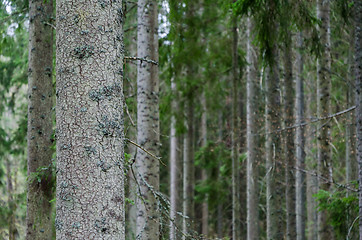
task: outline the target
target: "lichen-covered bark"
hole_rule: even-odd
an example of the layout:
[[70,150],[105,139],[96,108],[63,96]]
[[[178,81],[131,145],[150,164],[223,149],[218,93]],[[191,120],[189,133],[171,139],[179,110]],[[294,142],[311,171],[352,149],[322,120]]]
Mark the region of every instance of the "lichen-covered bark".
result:
[[246,106],[247,116],[247,240],[255,240],[259,239],[259,215],[258,202],[259,198],[258,193],[258,166],[260,163],[258,157],[258,146],[256,134],[258,130],[257,119],[258,115],[257,87],[258,82],[257,73],[257,64],[256,47],[252,44],[253,38],[254,24],[253,20],[249,18],[247,28],[247,79],[246,87],[247,95],[247,108]]
[[[305,141],[304,134],[304,127],[300,126],[296,128],[295,144],[296,143],[295,150],[296,148],[296,169],[297,167],[296,176],[295,190],[296,196],[295,206],[296,220],[296,240],[305,240],[305,216],[306,212],[305,208],[306,204],[305,199],[306,199],[305,184],[305,176],[304,172],[297,169],[305,169],[305,156],[304,145]],[[295,102],[296,110],[296,124],[299,125],[305,122],[304,115],[304,99],[303,76],[303,37],[301,31],[296,38],[296,47],[297,47],[295,64],[296,70],[296,98]]]
[[[160,139],[159,135],[160,131],[159,126],[159,91],[158,66],[141,60],[138,64],[137,81],[137,140],[139,145],[158,156],[159,152]],[[160,223],[158,201],[156,196],[159,189],[159,160],[152,157],[142,150],[138,148],[136,163],[137,179],[140,186],[140,197],[137,201],[137,237],[141,239],[159,239],[160,234],[159,229]],[[158,61],[157,10],[157,0],[138,0],[138,26],[137,41],[138,57]]]
[[[286,166],[285,173],[285,182],[286,186],[285,190],[286,212],[286,239],[290,240],[294,240],[296,237],[296,228],[295,221],[296,223],[295,206],[295,172],[294,135],[294,129],[292,128],[284,131],[285,140],[284,145],[285,146],[284,157]],[[289,31],[287,34],[288,36],[285,42],[284,50],[283,54],[284,74],[284,122],[286,127],[294,125],[294,99],[293,76],[292,53],[292,45],[291,34]]]
[[57,41],[56,67],[57,81],[56,93],[57,99],[56,117],[57,127],[56,133],[57,139],[57,197],[55,226],[57,239],[125,239],[124,218],[124,181],[123,162],[124,158],[123,115],[122,83],[123,73],[123,42],[122,29],[123,13],[121,0],[104,1],[92,0],[85,1],[59,0],[56,11]]
[[362,74],[362,0],[356,0],[355,3],[355,47],[355,61],[356,95],[356,111],[357,133],[357,159],[358,163],[359,195],[359,217],[360,215],[359,224],[359,231],[360,239],[362,239],[362,217],[361,219],[362,213],[362,179],[362,98],[361,94]]
[[269,68],[266,83],[266,172],[266,183],[267,193],[266,197],[267,209],[267,239],[271,240],[282,239],[284,235],[284,224],[283,201],[284,195],[283,180],[284,172],[281,163],[282,156],[280,135],[281,134],[277,131],[281,129],[281,111],[279,82],[278,51],[277,46],[274,46],[272,55],[273,54],[274,65]]
[[[175,115],[171,116],[170,139],[170,220],[170,240],[177,240],[176,236],[177,212],[179,210],[177,205],[178,201],[179,182],[178,175],[178,153],[177,155],[178,142],[176,134],[176,119]],[[176,96],[176,85],[173,79],[171,79],[171,89],[173,92],[173,96]],[[177,109],[176,99],[173,99],[171,104],[173,110]]]
[[54,101],[52,77],[53,61],[53,34],[52,27],[45,23],[52,23],[53,19],[53,0],[44,1],[33,0],[29,2],[29,50],[28,61],[29,65],[28,70],[28,129],[27,134],[28,154],[27,159],[28,163],[27,167],[28,171],[27,212],[27,218],[26,239],[30,240],[45,239],[51,239],[53,234],[52,221],[52,205],[50,202],[53,198],[52,156],[53,152],[51,148],[52,143],[53,123],[53,113],[52,109]]
[[[330,114],[330,103],[331,81],[330,71],[331,69],[330,44],[330,0],[318,0],[317,5],[317,16],[321,23],[319,28],[320,40],[323,47],[321,54],[317,62],[317,107],[318,117],[326,116]],[[331,170],[330,125],[328,122],[322,122],[318,124],[320,128],[317,139],[318,153],[318,174],[329,179],[331,176],[330,168]],[[328,222],[327,215],[328,215],[327,210],[318,211],[318,239],[330,239],[331,235],[331,227]],[[318,185],[319,189],[328,191],[330,187],[330,183],[319,179]]]

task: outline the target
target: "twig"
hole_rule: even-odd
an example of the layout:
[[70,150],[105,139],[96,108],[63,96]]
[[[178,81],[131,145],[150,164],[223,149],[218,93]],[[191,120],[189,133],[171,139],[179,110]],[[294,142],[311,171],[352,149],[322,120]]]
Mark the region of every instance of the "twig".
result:
[[48,22],[44,22],[45,25],[49,25],[50,26],[55,30],[56,30],[56,27],[52,24]]
[[351,238],[349,237],[354,224],[359,218],[361,216],[357,216],[354,220],[350,227],[348,231],[347,240]]
[[152,157],[158,160],[159,160],[159,161],[162,165],[166,166],[166,164],[162,161],[160,157],[158,157],[144,148],[138,144],[129,139],[126,139],[126,141],[127,141],[135,146],[139,148],[145,152]]
[[126,56],[125,55],[124,59],[129,60],[137,61],[141,61],[141,62],[143,61],[154,64],[154,65],[158,65],[158,62],[156,61],[145,58],[136,57]]
[[126,112],[130,120],[133,127],[135,127],[136,126],[131,116],[130,115],[129,111],[128,106],[129,105],[125,104]]
[[18,14],[23,13],[29,10],[28,8],[25,8],[23,9],[12,13],[8,16],[4,17],[0,19],[0,23],[2,23],[6,21],[8,19]]

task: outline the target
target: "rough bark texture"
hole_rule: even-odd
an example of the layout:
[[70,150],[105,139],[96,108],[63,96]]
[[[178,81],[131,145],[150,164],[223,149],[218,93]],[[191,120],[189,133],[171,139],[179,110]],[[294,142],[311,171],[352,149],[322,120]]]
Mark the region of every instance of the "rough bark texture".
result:
[[282,239],[284,235],[284,228],[283,197],[284,193],[282,176],[284,176],[283,168],[281,164],[282,156],[280,134],[278,131],[281,127],[280,118],[281,120],[281,110],[279,82],[278,52],[277,45],[273,49],[274,66],[269,67],[266,83],[266,172],[266,182],[267,194],[266,198],[267,206],[267,239]]
[[362,240],[362,217],[361,219],[362,213],[362,179],[362,98],[361,94],[362,74],[362,0],[356,0],[355,3],[355,61],[356,95],[356,104],[357,106],[356,111],[357,133],[357,147],[358,155],[357,155],[359,174],[358,172],[359,186],[359,217],[360,215],[359,224],[359,232],[360,240]]
[[[175,115],[171,116],[170,139],[170,220],[170,240],[176,240],[176,231],[177,217],[178,205],[177,207],[178,199],[179,184],[178,179],[178,158],[177,153],[178,143],[176,133],[176,119]],[[171,88],[173,92],[173,96],[176,96],[176,85],[173,79],[171,81]],[[173,99],[171,104],[173,110],[177,109],[176,101],[177,100]]]
[[[305,208],[306,204],[305,179],[305,173],[297,169],[305,169],[305,154],[304,147],[305,143],[304,132],[304,127],[296,127],[296,134],[295,139],[296,147],[296,181],[295,185],[296,187],[295,191],[296,197],[295,205],[296,221],[296,240],[305,240],[305,216],[306,212]],[[304,99],[303,76],[303,37],[301,32],[297,35],[296,42],[296,47],[297,47],[295,64],[296,70],[295,79],[296,77],[296,98],[295,102],[296,116],[296,124],[299,125],[303,124],[305,119],[304,114]]]
[[238,42],[237,23],[237,18],[233,16],[232,25],[233,23],[232,32],[233,39],[232,48],[232,94],[232,118],[231,122],[232,126],[231,132],[232,150],[231,156],[232,154],[232,235],[233,239],[240,239],[240,193],[239,188],[240,170],[238,158],[238,116],[237,111],[238,103],[237,99],[238,95],[237,93],[238,87],[238,57],[237,46]]
[[[138,144],[155,155],[159,155],[160,138],[159,117],[159,91],[158,66],[148,62],[140,61],[138,65],[137,84],[137,138]],[[159,160],[152,157],[142,150],[138,148],[136,163],[136,173],[138,182],[140,186],[140,197],[137,202],[137,238],[148,240],[159,239],[160,235],[160,225],[158,201],[157,195],[159,190]],[[157,10],[158,6],[156,0],[138,0],[138,26],[137,41],[138,57],[158,61],[158,33]]]
[[28,70],[28,129],[27,134],[28,154],[27,159],[28,163],[27,167],[28,171],[27,212],[27,218],[26,239],[30,240],[45,239],[51,239],[53,234],[52,219],[52,205],[50,202],[53,198],[53,189],[54,183],[52,175],[52,158],[53,150],[51,149],[52,141],[53,126],[52,109],[54,100],[53,93],[52,73],[53,65],[53,34],[52,27],[44,22],[52,22],[53,10],[53,0],[43,1],[33,0],[29,2],[29,50],[28,61],[29,65]]
[[195,176],[194,162],[193,141],[193,134],[194,136],[193,127],[194,117],[193,104],[192,96],[188,101],[186,107],[185,105],[185,110],[187,118],[187,132],[184,136],[184,140],[183,159],[183,216],[184,214],[183,222],[183,226],[182,230],[184,234],[182,239],[190,239],[186,237],[193,233],[192,232],[193,226],[192,222],[194,219],[194,182]]
[[[330,113],[330,103],[331,81],[330,71],[331,69],[330,44],[330,0],[318,0],[317,5],[317,16],[321,23],[319,28],[320,36],[320,40],[323,47],[322,51],[317,63],[317,107],[318,117],[328,116]],[[329,179],[331,178],[331,169],[330,126],[329,122],[321,122],[319,125],[319,130],[317,139],[318,153],[318,174]],[[332,237],[331,228],[328,223],[328,214],[326,210],[318,211],[318,239],[329,239]],[[328,191],[330,187],[330,183],[324,181],[319,179],[318,185],[319,189]]]
[[257,127],[257,114],[258,110],[257,97],[257,93],[256,95],[258,81],[257,74],[257,59],[255,47],[252,43],[253,39],[254,24],[252,19],[248,18],[247,35],[247,81],[246,85],[247,97],[247,105],[246,109],[247,121],[247,240],[255,240],[259,239],[259,211],[258,207],[259,203],[258,188],[258,170],[259,164],[257,154],[257,146],[258,146],[256,134],[258,130]]
[[124,155],[122,82],[123,74],[123,45],[122,26],[123,16],[121,0],[105,1],[90,0],[68,1],[57,1],[57,55],[56,59],[57,85],[56,91],[57,101],[56,115],[57,129],[57,197],[55,226],[57,239],[125,239],[125,232],[123,166]]
[[[201,121],[201,134],[202,142],[201,144],[204,148],[207,144],[207,106],[206,102],[205,89],[201,97],[202,112]],[[202,225],[201,232],[203,236],[207,238],[208,234],[208,220],[209,216],[208,207],[208,196],[206,196],[203,203],[202,204]],[[202,181],[207,181],[207,174],[206,169],[202,169],[201,178]]]
[[[285,182],[286,186],[285,190],[286,210],[286,239],[290,240],[294,240],[296,237],[296,226],[295,203],[295,156],[294,152],[295,148],[294,141],[294,128],[284,131],[285,136],[285,140],[284,144],[285,148],[284,156],[286,166],[285,173]],[[284,122],[286,127],[294,125],[294,99],[293,76],[292,53],[292,47],[291,32],[287,33],[288,37],[286,40],[283,54],[284,72]]]

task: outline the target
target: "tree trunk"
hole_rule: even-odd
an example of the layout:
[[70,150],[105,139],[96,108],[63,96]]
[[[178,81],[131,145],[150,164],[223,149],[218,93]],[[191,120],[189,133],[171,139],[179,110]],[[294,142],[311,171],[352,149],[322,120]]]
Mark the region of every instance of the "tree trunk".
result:
[[[137,84],[137,138],[138,144],[155,155],[159,155],[160,138],[159,117],[159,106],[158,101],[159,91],[158,66],[149,62],[141,61],[138,65]],[[137,176],[137,180],[140,186],[140,197],[137,202],[137,238],[146,239],[159,239],[160,235],[160,224],[158,202],[157,196],[159,189],[159,160],[151,157],[144,151],[138,148],[136,162]],[[138,57],[158,61],[158,33],[157,10],[158,6],[156,0],[138,0],[138,35],[137,39]]]
[[[170,139],[170,220],[171,218],[170,225],[170,240],[177,240],[176,235],[177,213],[178,209],[177,205],[178,201],[178,184],[179,186],[178,177],[178,156],[177,152],[178,144],[176,133],[176,118],[174,114],[171,116]],[[171,89],[173,93],[173,96],[176,96],[176,85],[173,79],[171,79]],[[177,100],[173,99],[171,104],[173,110],[177,109],[176,101]]]
[[[296,195],[295,207],[296,219],[296,240],[305,240],[305,216],[306,212],[305,208],[306,204],[305,187],[305,175],[303,171],[298,169],[305,169],[305,156],[304,145],[305,141],[304,136],[304,127],[300,126],[296,128],[296,134],[295,139],[296,147],[296,181],[295,185],[296,187],[295,191]],[[300,125],[303,124],[305,119],[304,114],[304,100],[303,77],[303,37],[301,32],[298,34],[296,39],[297,47],[295,64],[296,68],[296,98],[295,102],[296,116],[296,125]]]
[[362,0],[356,0],[355,3],[355,65],[356,91],[356,111],[357,133],[357,155],[358,164],[359,194],[359,232],[360,240],[362,239],[362,183],[362,124],[362,99],[361,94],[362,72]]
[[[321,22],[319,30],[320,34],[320,40],[323,47],[322,51],[317,63],[317,99],[318,117],[326,116],[330,114],[331,75],[330,74],[331,67],[330,46],[330,0],[318,0],[317,7],[317,15]],[[328,179],[331,179],[331,170],[330,125],[328,122],[321,122],[319,125],[319,129],[317,141],[318,151],[318,174]],[[331,239],[332,235],[331,228],[328,223],[328,214],[326,210],[318,211],[318,239]],[[318,186],[320,190],[330,191],[330,183],[319,179]]]
[[[284,131],[285,135],[285,148],[284,157],[286,165],[285,176],[285,182],[286,186],[285,190],[286,206],[286,240],[294,240],[296,236],[295,193],[295,171],[294,138],[294,129],[292,128]],[[291,34],[288,30],[287,34],[287,38],[285,42],[284,54],[283,58],[284,68],[284,119],[285,127],[293,126],[294,122],[294,99],[293,76],[292,53],[292,45]]]
[[187,117],[187,132],[184,137],[183,168],[183,216],[184,214],[183,223],[183,239],[189,239],[187,237],[192,235],[193,227],[192,221],[194,220],[194,170],[193,141],[193,123],[194,119],[193,108],[193,102],[192,98],[188,100],[186,107],[185,105],[185,110]]
[[[201,127],[202,147],[205,147],[207,144],[207,106],[206,102],[205,89],[202,94],[201,101],[202,108]],[[202,204],[202,227],[201,232],[204,237],[207,238],[208,234],[208,197],[206,194],[206,196],[203,203]],[[206,169],[202,169],[201,178],[202,181],[205,182],[207,181],[207,174]]]
[[278,131],[281,127],[280,119],[281,111],[279,82],[278,51],[276,44],[273,49],[272,58],[274,64],[268,68],[268,74],[266,82],[266,169],[267,173],[266,177],[267,199],[267,239],[283,239],[284,235],[284,230],[283,226],[284,224],[283,203],[282,199],[284,194],[282,176],[284,176],[283,168],[281,165],[281,158],[282,160],[280,134]]
[[231,151],[232,159],[232,235],[233,239],[238,240],[240,239],[240,227],[241,229],[240,220],[240,193],[239,189],[240,183],[240,168],[238,158],[238,118],[237,109],[238,103],[237,99],[238,95],[237,93],[238,87],[238,53],[237,46],[238,42],[237,23],[237,18],[233,15],[232,24],[233,24],[232,31],[233,40],[232,47],[232,95],[232,115],[231,126],[232,124],[231,135],[232,147]]
[[52,174],[52,157],[53,151],[51,148],[52,144],[53,122],[52,113],[53,101],[53,83],[52,79],[53,65],[53,34],[52,27],[43,22],[52,22],[53,10],[53,1],[37,1],[33,0],[29,2],[29,52],[28,61],[29,65],[28,72],[28,129],[27,133],[28,153],[28,163],[27,167],[28,171],[27,211],[26,240],[51,239],[53,235],[52,216],[52,206],[51,201],[54,196],[53,192],[54,182]]
[[115,0],[110,3],[93,0],[71,1],[57,1],[57,55],[56,59],[57,85],[56,93],[57,99],[56,117],[57,127],[57,196],[56,207],[57,213],[55,223],[57,239],[125,239],[124,190],[123,163],[124,159],[123,112],[123,68],[123,43],[122,26],[123,16],[121,0]]
[[7,183],[8,211],[9,209],[8,218],[8,224],[9,240],[15,240],[18,233],[16,226],[16,204],[13,197],[14,193],[13,181],[12,177],[11,164],[11,160],[9,155],[6,159],[6,171]]
[[[217,206],[217,237],[221,239],[223,235],[223,204],[219,202]],[[222,111],[219,111],[218,116],[218,143],[220,143],[221,144],[223,140],[223,115]],[[219,160],[218,169],[218,178],[220,181],[222,177],[221,174],[220,169],[221,165],[221,161],[220,162]],[[219,157],[220,161],[222,157],[222,155],[220,151],[218,158]]]
[[257,97],[257,93],[256,95],[258,81],[257,72],[257,63],[256,48],[252,43],[253,39],[254,23],[252,19],[248,17],[247,34],[247,87],[247,127],[247,240],[255,240],[259,239],[259,212],[258,207],[259,203],[258,188],[258,165],[260,164],[257,157],[258,146],[256,134],[258,130],[256,122],[257,122],[257,114],[258,110]]

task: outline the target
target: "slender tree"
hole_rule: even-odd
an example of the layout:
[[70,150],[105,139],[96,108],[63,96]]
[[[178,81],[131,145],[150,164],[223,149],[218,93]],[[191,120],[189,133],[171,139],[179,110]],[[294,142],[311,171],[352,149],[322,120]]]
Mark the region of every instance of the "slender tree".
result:
[[356,88],[356,112],[357,134],[357,157],[358,165],[359,173],[358,171],[359,187],[359,234],[360,240],[362,239],[362,217],[361,219],[362,213],[362,180],[362,98],[361,94],[362,74],[362,0],[357,0],[353,3],[355,4],[354,8],[355,20],[354,25],[355,23],[355,63],[354,70],[355,68]]
[[[140,145],[157,156],[159,155],[160,136],[159,119],[159,110],[158,99],[159,91],[158,66],[150,62],[144,61],[140,61],[138,65],[137,72],[137,140]],[[146,239],[159,239],[160,234],[159,227],[159,212],[157,195],[159,190],[159,160],[152,157],[142,150],[138,148],[136,162],[137,176],[137,180],[140,186],[140,196],[137,202],[137,238]],[[138,0],[138,26],[137,41],[138,57],[144,59],[149,59],[154,61],[158,61],[158,33],[157,10],[158,6],[156,0]]]
[[53,96],[52,69],[53,71],[53,33],[51,25],[53,13],[53,0],[39,1],[33,0],[29,2],[29,50],[28,61],[29,65],[28,72],[28,130],[27,134],[28,152],[28,180],[27,203],[27,222],[26,239],[30,240],[45,239],[51,239],[53,234],[52,213],[52,205],[54,181],[52,175],[52,158],[53,150],[51,149],[52,143],[53,124],[52,109],[54,101]]
[[[176,134],[176,119],[175,115],[171,116],[170,139],[170,240],[176,240],[176,235],[177,213],[178,209],[177,205],[178,201],[178,194],[179,190],[178,188],[179,184],[178,177],[178,153],[177,155],[178,142]],[[173,93],[173,96],[176,96],[176,85],[173,79],[171,79],[171,89]],[[177,109],[176,101],[177,100],[173,99],[171,104],[173,110]]]
[[259,239],[259,222],[258,199],[259,201],[258,192],[258,170],[259,164],[257,155],[258,147],[256,134],[258,130],[256,122],[257,122],[257,114],[258,110],[257,97],[256,90],[257,92],[257,63],[256,48],[253,44],[254,23],[252,18],[248,18],[247,29],[247,95],[247,165],[247,240],[254,240]]
[[[323,48],[317,62],[317,105],[318,117],[328,116],[330,112],[331,76],[330,75],[331,67],[330,44],[330,0],[318,0],[317,5],[317,16],[321,23],[319,30],[321,44]],[[327,121],[323,123],[320,123],[317,140],[318,148],[318,173],[329,180],[331,177],[331,166],[330,129],[330,125]],[[328,214],[326,210],[318,211],[318,239],[329,239],[331,236],[331,227],[329,226],[327,214]],[[320,190],[328,191],[330,187],[330,183],[319,179],[318,186]]]
[[123,160],[124,156],[122,80],[123,76],[123,46],[122,24],[123,20],[122,1],[116,0],[109,2],[92,0],[88,1],[57,1],[56,17],[57,35],[56,71],[57,75],[57,86],[56,91],[57,101],[56,116],[57,128],[56,132],[57,140],[57,193],[55,226],[57,239],[125,239],[124,194]]
[[304,129],[305,128],[300,125],[304,123],[304,100],[303,77],[303,37],[302,32],[299,32],[296,38],[296,46],[297,46],[295,63],[296,71],[295,77],[296,81],[296,97],[295,101],[296,117],[296,125],[299,125],[296,129],[295,141],[296,145],[295,147],[296,151],[296,174],[295,191],[296,199],[295,203],[296,223],[296,240],[305,240],[305,216],[306,212],[305,208],[306,204],[305,187],[305,175],[303,171],[301,171],[305,169],[305,153],[304,148],[305,144]]
[[238,103],[237,99],[238,95],[237,93],[238,89],[238,81],[239,77],[238,72],[238,42],[237,21],[237,17],[232,15],[232,90],[231,94],[232,96],[232,113],[231,126],[232,124],[231,135],[232,147],[231,151],[232,157],[232,235],[233,239],[240,239],[241,235],[240,234],[240,193],[239,189],[240,183],[239,184],[240,176],[240,170],[238,158],[238,144],[238,118],[237,109]]
[[[201,131],[202,143],[202,147],[206,147],[207,145],[207,105],[206,101],[205,90],[204,90],[201,97],[202,112],[201,121]],[[208,236],[208,218],[209,213],[208,206],[208,196],[206,196],[203,203],[202,204],[202,223],[201,232],[204,237]],[[201,176],[203,182],[207,182],[207,173],[206,169],[202,169]]]

